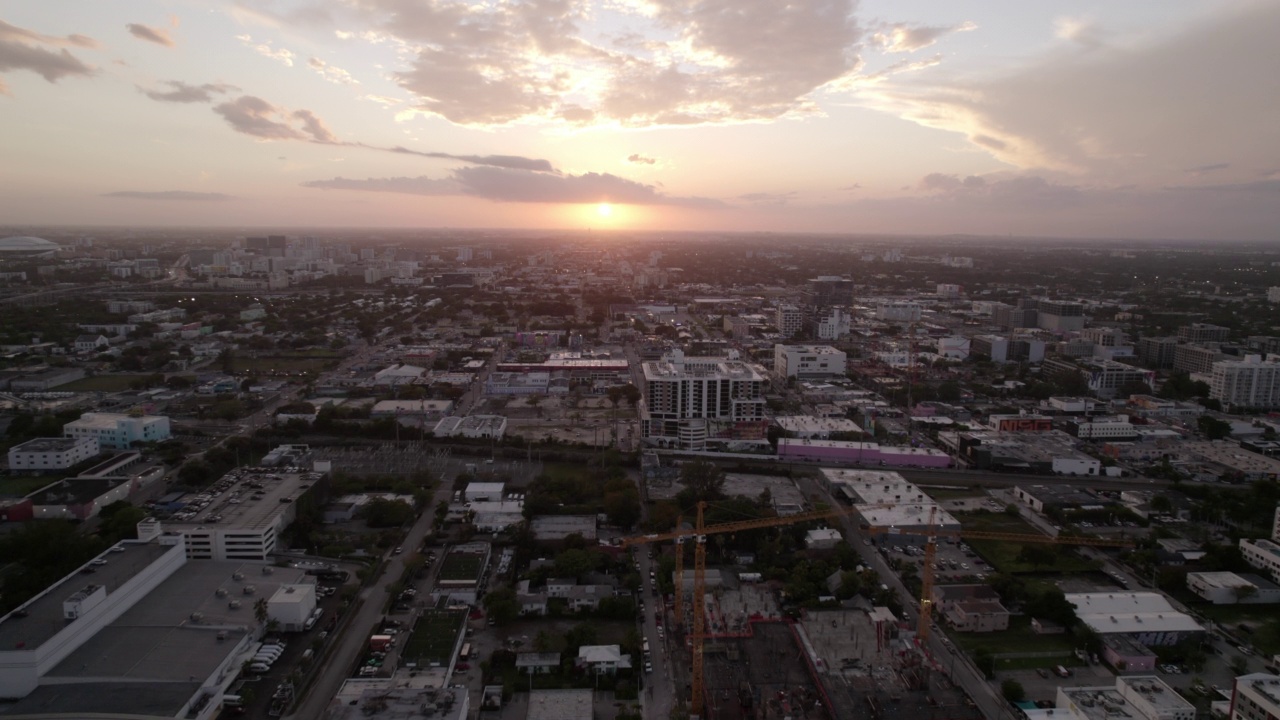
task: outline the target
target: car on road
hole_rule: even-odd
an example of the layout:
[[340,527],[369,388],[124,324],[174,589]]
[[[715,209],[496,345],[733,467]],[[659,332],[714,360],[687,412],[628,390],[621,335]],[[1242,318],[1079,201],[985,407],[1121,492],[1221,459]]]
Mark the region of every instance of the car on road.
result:
[[1049,678],[1050,676],[1049,672],[1044,668],[1037,668],[1036,671],[1038,675],[1042,678]]
[[399,555],[403,553],[403,547],[395,547],[392,553],[394,555]]

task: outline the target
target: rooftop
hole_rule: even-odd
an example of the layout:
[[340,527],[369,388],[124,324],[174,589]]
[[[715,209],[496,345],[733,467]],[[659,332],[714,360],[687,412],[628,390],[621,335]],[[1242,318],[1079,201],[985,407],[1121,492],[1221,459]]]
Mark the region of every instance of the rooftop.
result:
[[13,612],[0,619],[0,648],[9,649],[25,648],[34,650],[63,629],[67,625],[63,612],[63,602],[89,584],[104,586],[109,596],[173,548],[171,546],[148,543],[126,542],[118,546],[124,548],[124,552],[107,552],[98,557],[107,561],[105,565],[95,567],[87,565],[82,569],[94,572],[76,572],[67,576],[18,609],[26,612],[26,617],[17,617]]
[[530,693],[526,720],[593,720],[593,692],[589,689],[561,689],[559,690],[536,690]]
[[87,440],[87,438],[36,438],[12,447],[9,452],[47,453],[52,452],[64,452]]
[[184,498],[188,503],[185,509],[163,523],[166,529],[213,525],[218,527],[252,529],[259,530],[273,524],[285,505],[295,500],[321,477],[315,473],[294,473],[251,468],[241,468],[231,472],[214,486],[216,493],[208,491]]
[[1204,629],[1189,616],[1174,609],[1163,595],[1150,592],[1128,593],[1067,593],[1065,597],[1075,608],[1078,618],[1099,634],[1171,632],[1198,632]]
[[1149,717],[1169,717],[1180,716],[1191,717],[1195,715],[1195,707],[1157,676],[1129,676],[1116,678],[1115,687],[1060,687],[1061,694],[1072,703],[1079,714],[1086,718],[1102,720],[1123,716],[1121,708],[1127,704],[1145,705],[1143,714]]

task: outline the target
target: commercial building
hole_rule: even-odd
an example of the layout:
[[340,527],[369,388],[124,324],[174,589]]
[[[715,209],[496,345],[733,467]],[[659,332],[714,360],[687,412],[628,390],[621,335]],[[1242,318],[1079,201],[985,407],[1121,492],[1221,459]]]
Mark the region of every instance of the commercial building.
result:
[[1274,581],[1280,582],[1280,545],[1267,539],[1241,539],[1238,544],[1243,557],[1251,566],[1269,574]]
[[[317,607],[317,596],[315,583],[303,583],[301,584],[283,584],[267,599],[267,615],[269,620],[277,623],[283,632],[300,632],[306,629]],[[274,568],[263,566],[264,574],[274,574]],[[264,572],[271,569],[271,573]]]
[[589,689],[558,689],[556,690],[533,690],[529,695],[527,715],[524,720],[593,720],[593,691]]
[[922,316],[922,308],[919,303],[907,301],[891,301],[878,304],[876,310],[876,318],[881,321],[892,322],[918,322]]
[[535,539],[541,542],[561,542],[571,535],[578,535],[589,542],[597,539],[597,518],[593,515],[543,515],[533,518],[530,522],[530,529]]
[[1101,593],[1067,593],[1065,597],[1074,607],[1079,620],[1099,635],[1126,635],[1147,646],[1173,645],[1187,638],[1201,635],[1205,630],[1189,616],[1174,609],[1162,594],[1151,592],[1125,592]]
[[1280,358],[1272,357],[1264,361],[1260,355],[1248,355],[1241,361],[1222,361],[1214,363],[1210,371],[1210,397],[1219,400],[1224,404],[1236,407],[1265,409],[1280,407]]
[[1239,575],[1234,572],[1189,572],[1186,577],[1187,587],[1194,593],[1216,605],[1227,604],[1267,604],[1280,602],[1280,586],[1258,576],[1249,574]]
[[14,392],[44,392],[75,381],[85,377],[85,371],[81,368],[71,367],[73,368],[52,368],[13,379],[9,385],[9,389]]
[[827,439],[834,433],[842,433],[855,434],[863,432],[862,428],[852,421],[844,418],[833,418],[817,417],[809,415],[797,415],[795,416],[779,416],[774,419],[775,424],[790,437],[798,438]]
[[1240,676],[1235,679],[1230,712],[1230,720],[1280,720],[1280,677],[1266,673],[1253,673]]
[[784,377],[795,377],[802,379],[841,377],[847,373],[846,353],[829,346],[811,345],[780,345],[774,345],[774,371]]
[[8,462],[10,470],[24,472],[36,472],[67,469],[96,456],[99,452],[97,438],[88,436],[63,438],[36,438],[15,446],[8,451]]
[[453,402],[448,400],[385,400],[375,403],[370,412],[370,418],[390,417],[429,420],[437,420],[451,412],[453,408]]
[[16,700],[6,705],[5,714],[18,717],[114,717],[211,719],[222,711],[222,698],[259,645],[256,641],[264,629],[254,616],[254,597],[271,597],[281,585],[306,583],[304,570],[274,567],[269,575],[235,562],[188,562],[180,536],[166,536],[121,543],[0,619],[0,662],[0,697]]
[[1038,315],[1037,320],[1038,327],[1060,333],[1083,330],[1085,321],[1083,304],[1075,302],[1044,300],[1037,300]]
[[944,452],[933,448],[902,446],[885,446],[872,442],[785,438],[778,439],[777,455],[780,460],[791,460],[809,462],[845,463],[859,465],[877,465],[891,467],[919,467],[942,468],[952,465],[952,458]]
[[645,442],[650,445],[695,450],[706,449],[709,443],[764,442],[767,425],[765,418],[764,376],[750,365],[736,360],[687,358],[677,350],[661,361],[643,363],[644,385],[640,409],[642,432]]
[[1158,677],[1151,675],[1135,675],[1116,678],[1115,687],[1077,687],[1059,686],[1055,703],[1056,717],[1063,717],[1064,710],[1070,720],[1112,720],[1118,716],[1137,720],[1196,720],[1196,707]]
[[1008,629],[1010,617],[1010,612],[1000,603],[998,594],[989,585],[962,584],[958,585],[937,585],[933,587],[932,598],[935,607],[954,629],[961,632],[996,632]]
[[266,562],[276,550],[279,534],[294,520],[298,500],[323,478],[319,473],[264,472],[246,468],[232,471],[213,486],[212,490],[191,496],[171,517],[157,524],[164,533],[180,534],[186,538],[186,549],[189,559],[203,559]]
[[100,448],[126,449],[132,446],[134,442],[157,442],[169,439],[171,435],[169,418],[164,416],[138,416],[110,413],[84,413],[79,419],[68,423],[63,428],[64,436],[70,438],[94,438]]

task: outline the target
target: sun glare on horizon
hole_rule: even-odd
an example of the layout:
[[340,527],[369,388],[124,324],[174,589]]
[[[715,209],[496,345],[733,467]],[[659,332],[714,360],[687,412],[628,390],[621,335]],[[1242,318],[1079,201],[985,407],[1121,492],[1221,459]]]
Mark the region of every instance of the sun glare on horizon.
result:
[[599,216],[603,218],[609,218],[613,213],[613,207],[610,203],[604,202],[597,205],[596,211]]

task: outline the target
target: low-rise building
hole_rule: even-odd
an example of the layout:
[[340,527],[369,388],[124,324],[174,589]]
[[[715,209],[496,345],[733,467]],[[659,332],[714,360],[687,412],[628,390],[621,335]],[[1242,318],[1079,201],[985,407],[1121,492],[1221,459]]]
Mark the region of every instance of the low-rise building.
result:
[[1162,594],[1151,592],[1101,592],[1097,593],[1066,593],[1066,600],[1074,606],[1078,619],[1097,634],[1104,636],[1117,634],[1126,635],[1148,646],[1174,645],[1185,639],[1202,635],[1205,631],[1193,618],[1174,609]]
[[434,428],[433,433],[436,437],[460,437],[474,439],[484,439],[501,440],[505,433],[507,426],[507,420],[504,416],[490,415],[471,415],[466,417],[449,416],[441,419]]
[[8,453],[9,469],[16,472],[39,472],[68,469],[97,455],[99,451],[97,438],[89,436],[61,438],[36,438],[12,447]]
[[1239,545],[1243,558],[1253,567],[1268,573],[1273,581],[1280,582],[1280,545],[1267,539],[1240,539]]
[[623,654],[619,645],[601,645],[589,646],[585,645],[580,647],[576,663],[578,667],[584,668],[594,673],[612,674],[621,669],[631,669],[631,655]]
[[841,377],[847,373],[846,353],[829,346],[813,345],[780,345],[774,345],[774,371],[784,377],[796,377],[802,379]]
[[1072,720],[1111,720],[1120,716],[1143,720],[1196,720],[1196,707],[1158,677],[1151,675],[1136,675],[1116,678],[1115,687],[1077,687],[1059,686],[1056,701],[1057,718],[1064,710]]
[[1193,592],[1216,605],[1225,604],[1264,604],[1280,602],[1280,586],[1256,575],[1248,574],[1239,575],[1232,572],[1189,572],[1186,577],[1187,587]]
[[63,428],[64,436],[70,438],[94,438],[100,448],[109,448],[122,449],[131,447],[134,443],[159,442],[171,438],[169,417],[143,415],[139,416],[111,413],[84,413],[79,419],[68,423]]
[[1235,679],[1230,710],[1230,720],[1280,720],[1280,676],[1268,673],[1253,673],[1240,676]]

